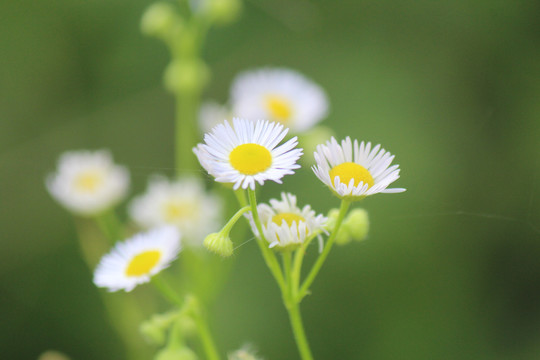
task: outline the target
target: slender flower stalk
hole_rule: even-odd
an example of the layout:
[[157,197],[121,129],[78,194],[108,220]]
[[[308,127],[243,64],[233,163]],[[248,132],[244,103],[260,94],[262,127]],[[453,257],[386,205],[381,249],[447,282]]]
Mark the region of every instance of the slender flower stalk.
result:
[[258,243],[266,263],[277,282],[280,288],[284,305],[288,313],[295,340],[302,360],[312,360],[313,358],[302,322],[299,305],[302,298],[298,296],[299,289],[301,266],[305,246],[315,237],[317,233],[311,235],[301,247],[297,248],[293,263],[292,251],[288,249],[284,249],[282,255],[282,268],[280,267],[274,252],[268,246],[268,242],[265,237],[257,206],[255,192],[254,190],[248,189],[248,195],[252,211],[251,215],[258,234],[257,243]]
[[350,206],[351,201],[344,199],[342,200],[338,216],[333,230],[325,245],[324,249],[313,266],[311,270],[300,288],[298,295],[298,301],[300,301],[308,292],[310,286],[314,280],[325,261],[333,245],[336,236],[338,232],[342,222]]
[[267,242],[264,235],[258,212],[255,191],[251,189],[248,189],[248,195],[254,221],[256,225],[257,229],[259,233],[259,237],[256,241],[260,248],[264,259],[271,272],[278,284],[283,294],[285,292],[286,286],[285,281],[278,262],[276,257],[272,250],[268,248]]
[[100,214],[95,217],[95,221],[101,230],[110,242],[112,244],[124,237],[123,236],[124,229],[122,224],[114,210],[110,209]]

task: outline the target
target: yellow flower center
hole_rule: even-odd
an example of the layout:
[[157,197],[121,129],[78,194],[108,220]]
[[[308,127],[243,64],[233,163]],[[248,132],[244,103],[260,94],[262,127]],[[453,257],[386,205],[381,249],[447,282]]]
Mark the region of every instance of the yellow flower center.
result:
[[330,177],[333,184],[336,176],[339,176],[340,182],[348,185],[351,179],[354,179],[354,186],[358,186],[361,181],[365,184],[368,184],[368,188],[374,185],[374,180],[369,171],[364,167],[358,164],[351,162],[346,162],[333,167],[330,171]]
[[281,213],[277,214],[272,217],[272,221],[276,224],[280,226],[282,225],[283,221],[285,221],[289,227],[292,226],[293,221],[295,221],[297,226],[298,225],[300,221],[306,222],[305,218],[300,215],[292,213]]
[[81,174],[76,177],[74,184],[77,190],[84,192],[95,192],[98,188],[103,182],[103,178],[99,172],[93,171],[89,171]]
[[268,110],[272,116],[274,118],[278,121],[284,123],[291,117],[292,113],[292,107],[289,101],[285,98],[278,95],[268,95],[265,99],[266,106]]
[[[299,228],[298,228],[300,221],[306,222],[305,218],[300,215],[293,213],[281,213],[274,215],[272,218],[272,222],[273,222],[281,227],[282,224],[284,220],[290,228],[295,221],[296,223],[296,229],[295,229],[298,236],[299,238],[300,236]],[[309,234],[309,230],[306,227],[306,235]],[[276,235],[276,236],[279,242],[280,240],[279,236]]]
[[196,211],[190,204],[178,202],[169,202],[164,206],[163,211],[163,215],[166,222],[171,223],[187,217],[191,214]]
[[269,150],[259,144],[247,143],[238,146],[232,150],[229,156],[229,160],[232,166],[241,173],[245,175],[253,175],[264,171],[270,167],[272,163],[272,156]]
[[161,252],[157,250],[150,250],[141,253],[132,258],[125,272],[126,276],[139,276],[148,274],[152,269],[157,264],[161,257]]

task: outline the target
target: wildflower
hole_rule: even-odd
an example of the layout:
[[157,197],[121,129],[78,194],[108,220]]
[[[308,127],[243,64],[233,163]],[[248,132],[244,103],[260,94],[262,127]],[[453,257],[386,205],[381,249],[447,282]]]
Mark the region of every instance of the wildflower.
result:
[[[257,208],[263,231],[264,236],[269,243],[270,248],[276,247],[279,249],[293,249],[304,243],[308,236],[322,230],[324,223],[328,220],[322,215],[316,215],[309,205],[305,205],[301,210],[297,205],[296,198],[293,194],[287,193],[281,193],[281,200],[272,199],[269,201],[270,205],[264,204],[259,204]],[[248,215],[253,232],[258,236],[258,231],[251,215]]]
[[295,149],[298,139],[294,137],[281,145],[277,146],[287,134],[288,130],[283,125],[267,121],[259,120],[255,122],[234,118],[232,127],[227,121],[214,127],[211,132],[204,135],[205,144],[199,144],[194,150],[202,166],[219,182],[232,183],[235,190],[241,187],[255,189],[255,181],[262,185],[267,179],[281,184],[281,178],[285,175],[294,173],[293,169],[300,168],[296,163],[302,153],[302,149]]
[[219,228],[222,210],[222,203],[217,196],[205,192],[204,185],[199,179],[192,177],[186,177],[171,181],[162,176],[156,175],[151,178],[146,193],[135,198],[128,207],[130,215],[138,225],[144,228],[150,228],[167,224],[176,226],[181,232],[185,241],[192,245],[200,245],[205,235]]
[[299,73],[292,70],[276,68],[266,68],[242,73],[235,79],[231,88],[231,101],[233,113],[241,117],[249,119],[267,119],[281,123],[290,128],[293,133],[299,133],[308,130],[325,117],[328,111],[328,100],[322,88]]
[[342,141],[340,146],[333,136],[327,143],[319,146],[314,154],[316,163],[312,168],[318,178],[329,187],[338,197],[353,200],[359,200],[367,196],[379,193],[396,193],[406,191],[402,188],[386,188],[393,182],[399,178],[399,165],[390,165],[394,156],[387,152],[378,145],[372,148],[370,143],[359,142],[354,139],[354,145],[349,137]]
[[115,205],[123,199],[127,192],[129,184],[129,173],[125,167],[114,164],[108,151],[102,150],[93,152],[89,151],[75,151],[63,153],[59,158],[57,172],[49,175],[46,180],[46,185],[51,195],[60,203],[69,210],[77,214],[87,216],[95,215]]
[[172,261],[176,258],[181,248],[180,239],[180,232],[174,226],[163,226],[165,227],[156,228],[144,233],[140,233],[125,241],[117,244],[111,251],[102,258],[95,271],[94,276],[94,282],[97,286],[108,288],[109,291],[117,291],[122,289],[128,292],[132,290],[137,285],[148,282],[152,276],[169,266]]

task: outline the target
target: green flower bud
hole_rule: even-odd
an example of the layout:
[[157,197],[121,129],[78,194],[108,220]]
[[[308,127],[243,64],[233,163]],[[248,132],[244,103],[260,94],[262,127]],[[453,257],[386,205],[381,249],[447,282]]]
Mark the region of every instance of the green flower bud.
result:
[[164,2],[158,2],[149,6],[144,13],[140,23],[142,33],[149,36],[153,36],[164,39],[167,39],[171,31],[176,28],[181,24],[181,20],[177,15],[172,5]]
[[346,227],[342,225],[339,230],[334,240],[336,244],[341,245],[345,245],[351,242],[352,238],[351,234]]
[[201,61],[195,60],[173,60],[167,67],[164,74],[164,84],[167,89],[168,90],[174,93],[181,92],[190,92],[197,91],[204,87],[209,79],[209,71],[206,65]]
[[171,312],[164,314],[156,314],[152,316],[149,320],[145,321],[140,325],[139,330],[145,339],[150,343],[160,345],[165,344],[166,332],[178,315],[178,312]]
[[215,253],[224,257],[232,256],[233,252],[233,244],[227,232],[225,235],[222,231],[217,233],[213,233],[208,235],[204,240],[203,245],[209,250]]
[[169,349],[169,348],[161,350],[154,358],[154,360],[197,360],[198,358],[196,354],[193,351],[186,347],[182,347],[175,349]]
[[208,8],[207,10],[210,18],[218,24],[228,24],[234,22],[238,17],[242,9],[242,4],[240,0],[210,0],[208,3]]
[[180,316],[177,321],[178,321],[180,328],[181,333],[186,336],[192,335],[196,333],[197,329],[196,324],[192,317],[184,314]]
[[346,228],[354,240],[358,241],[362,241],[366,238],[369,231],[369,220],[368,213],[366,210],[359,208],[352,210],[345,221],[344,227]]
[[337,218],[339,214],[339,210],[335,208],[334,208],[330,210],[327,216],[328,220],[325,224],[326,231],[327,230],[331,232],[335,226],[337,219]]

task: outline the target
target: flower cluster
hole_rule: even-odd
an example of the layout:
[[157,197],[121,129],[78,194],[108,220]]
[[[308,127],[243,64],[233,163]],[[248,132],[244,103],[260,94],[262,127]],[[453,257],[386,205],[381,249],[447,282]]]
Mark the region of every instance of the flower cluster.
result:
[[[329,107],[326,95],[320,87],[300,74],[291,70],[266,68],[240,74],[232,84],[230,106],[208,103],[200,108],[200,121],[205,132],[202,142],[191,148],[196,142],[188,143],[187,152],[192,150],[204,170],[218,183],[224,184],[222,191],[234,190],[240,206],[223,227],[222,221],[225,205],[232,205],[207,189],[207,185],[195,172],[170,179],[161,175],[151,175],[146,191],[132,199],[128,206],[129,223],[123,224],[116,218],[115,207],[126,197],[129,186],[129,172],[124,166],[116,165],[107,150],[67,152],[59,158],[57,171],[47,176],[46,185],[52,197],[74,214],[95,220],[114,244],[111,250],[101,258],[94,271],[94,284],[110,291],[131,291],[137,286],[151,281],[177,308],[162,315],[155,315],[141,326],[142,334],[162,346],[169,335],[166,347],[158,351],[155,359],[197,359],[196,353],[184,343],[184,337],[198,329],[208,359],[219,359],[204,323],[199,301],[192,294],[180,301],[174,288],[164,283],[162,277],[156,275],[170,266],[184,247],[188,250],[193,282],[218,283],[219,269],[206,278],[212,267],[209,259],[215,258],[204,252],[204,248],[227,258],[234,253],[236,239],[232,239],[231,230],[240,219],[247,219],[264,260],[280,289],[303,360],[312,358],[300,319],[299,304],[305,296],[335,243],[342,245],[366,239],[369,228],[368,214],[363,208],[349,209],[352,204],[377,193],[400,193],[406,189],[388,187],[400,177],[399,165],[393,164],[394,156],[380,146],[347,137],[339,142],[322,127],[314,128],[326,115]],[[296,195],[286,192],[266,203],[257,203],[257,188],[270,181],[281,184],[285,175],[292,175],[301,167],[299,162],[305,151],[298,144],[301,137],[314,155],[313,174],[342,202],[339,208],[332,209],[325,215],[318,213],[308,205],[299,206]],[[169,41],[182,22],[170,4],[162,3],[151,8],[143,20],[143,31]],[[198,80],[181,76],[191,65],[177,59],[169,65],[165,78],[169,87],[179,94],[199,89]],[[217,1],[192,4],[194,13],[208,13],[225,21],[227,15],[221,11]],[[319,244],[319,251],[309,269],[304,269],[303,257],[316,237]],[[230,354],[230,359],[254,359],[259,358],[245,348]],[[126,240],[117,241],[126,234],[131,234]]]

